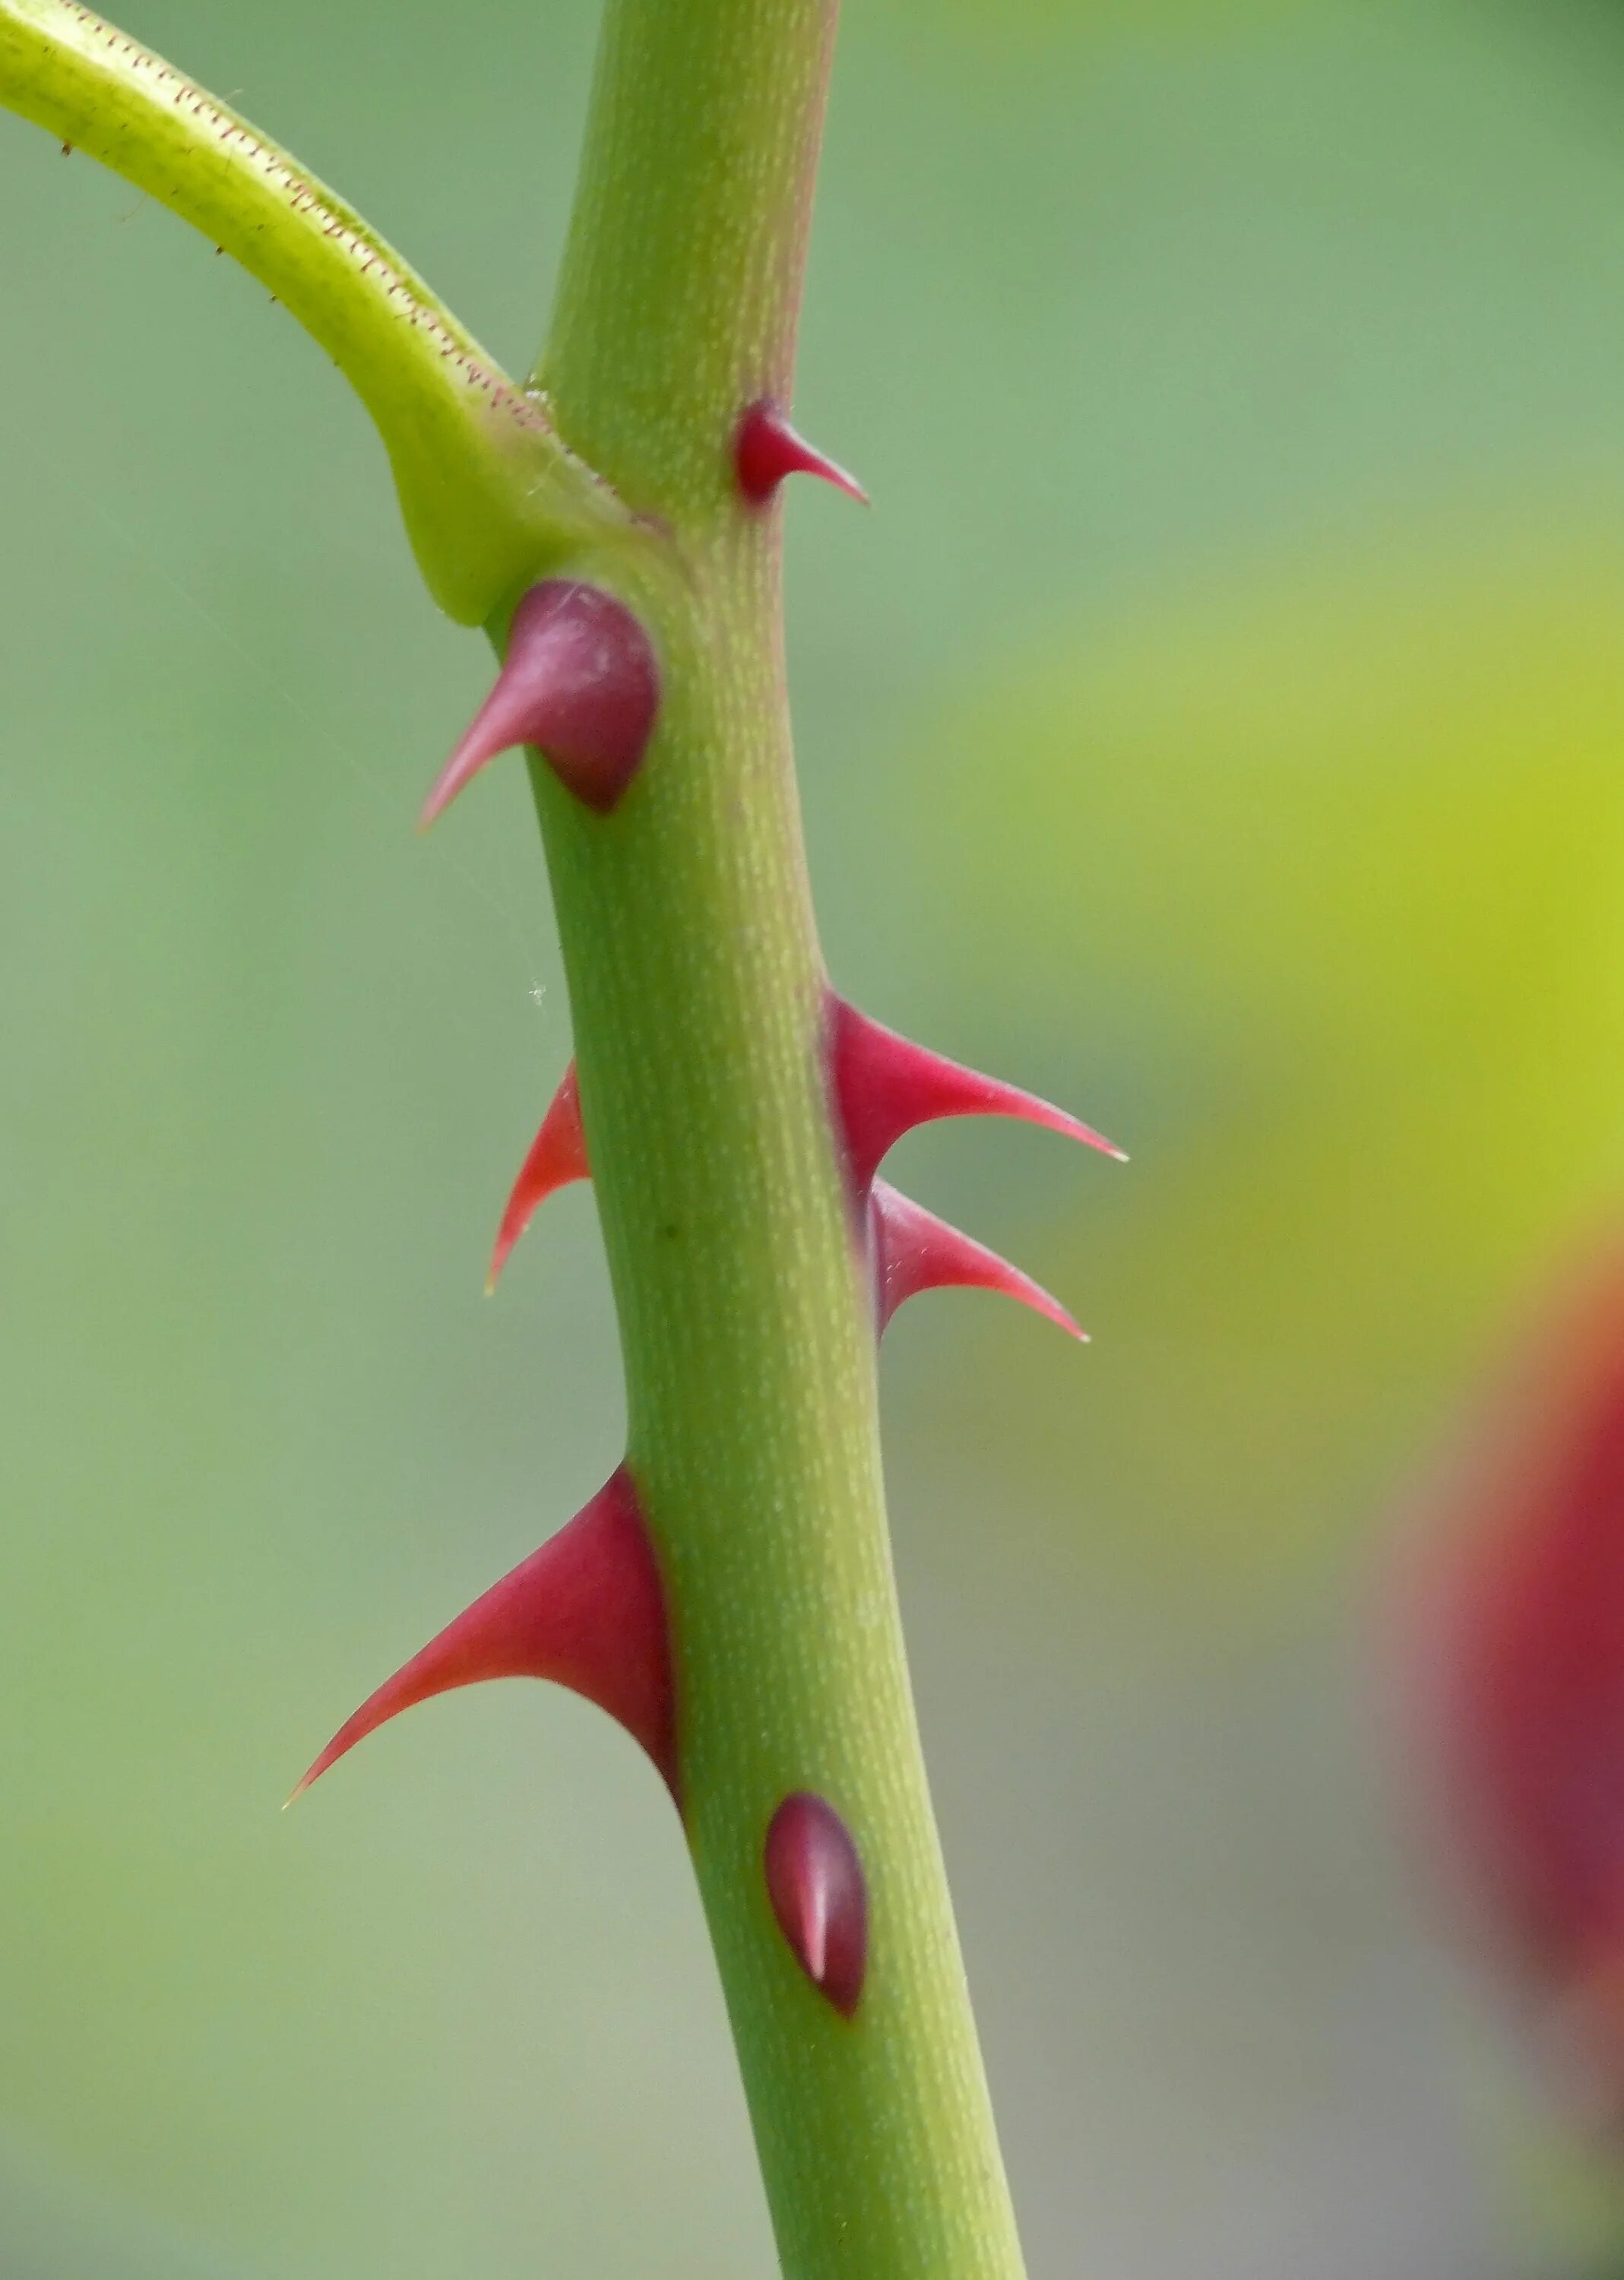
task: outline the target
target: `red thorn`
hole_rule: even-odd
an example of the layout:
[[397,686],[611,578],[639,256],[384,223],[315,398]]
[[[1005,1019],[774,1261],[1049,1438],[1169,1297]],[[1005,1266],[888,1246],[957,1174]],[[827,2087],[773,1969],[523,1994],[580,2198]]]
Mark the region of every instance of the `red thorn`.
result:
[[1063,1133],[1122,1161],[1125,1152],[1097,1131],[1040,1098],[957,1064],[882,1027],[831,993],[828,1014],[830,1070],[853,1183],[859,1197],[866,1193],[881,1160],[897,1140],[917,1125],[941,1118],[975,1114],[1001,1115],[1029,1121]]
[[869,505],[867,493],[851,474],[805,441],[792,426],[781,410],[768,398],[750,404],[740,420],[734,437],[734,460],[739,488],[750,505],[766,505],[789,474],[805,473],[825,480],[861,504]]
[[435,784],[420,813],[419,826],[426,828],[489,760],[517,744],[537,746],[567,790],[595,813],[606,813],[615,806],[636,773],[652,731],[660,695],[658,669],[649,639],[636,616],[612,594],[577,581],[546,580],[528,589],[515,608],[504,660],[496,682]]
[[780,1929],[808,1977],[831,2004],[848,2019],[856,2012],[863,1990],[867,1953],[867,1903],[863,1869],[855,1844],[843,1820],[824,1799],[809,1791],[789,1796],[774,1813],[765,1839],[764,1865],[768,1895]]
[[1041,1285],[996,1253],[922,1207],[882,1180],[876,1179],[870,1198],[871,1248],[881,1331],[906,1299],[928,1290],[956,1286],[999,1291],[1032,1308],[1082,1343],[1087,1337],[1068,1312]]
[[439,1693],[482,1681],[518,1675],[546,1679],[572,1689],[615,1717],[643,1747],[676,1796],[677,1778],[668,1635],[660,1578],[629,1473],[623,1466],[573,1520],[480,1598],[371,1696],[339,1730],[297,1785],[296,1797],[366,1736],[404,1709]]
[[487,1292],[493,1290],[503,1267],[537,1209],[557,1190],[590,1176],[581,1115],[575,1063],[570,1063],[520,1171],[502,1215],[487,1280]]

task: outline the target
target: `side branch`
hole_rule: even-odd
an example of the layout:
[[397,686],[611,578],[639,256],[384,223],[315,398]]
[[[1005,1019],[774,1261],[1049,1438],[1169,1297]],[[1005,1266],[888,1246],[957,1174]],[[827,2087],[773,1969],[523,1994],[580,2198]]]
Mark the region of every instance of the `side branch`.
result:
[[375,422],[389,455],[413,548],[435,600],[460,622],[483,622],[538,572],[581,546],[608,542],[636,527],[613,492],[561,443],[540,395],[516,386],[383,239],[286,151],[168,64],[73,0],[0,0],[0,104],[96,158],[190,223],[236,259],[288,307],[343,371]]

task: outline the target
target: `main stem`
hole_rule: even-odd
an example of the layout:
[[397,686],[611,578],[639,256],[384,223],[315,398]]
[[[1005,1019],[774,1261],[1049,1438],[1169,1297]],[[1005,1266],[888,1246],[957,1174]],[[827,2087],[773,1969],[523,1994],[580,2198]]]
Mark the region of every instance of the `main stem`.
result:
[[[779,514],[746,506],[731,479],[729,439],[743,408],[762,396],[787,401],[835,0],[609,0],[581,181],[550,347],[539,374],[562,434],[666,539],[580,566],[635,605],[654,633],[665,680],[660,728],[634,797],[601,819],[533,767],[571,992],[585,1124],[625,1352],[631,1465],[666,1576],[673,1635],[683,1808],[789,2280],[1019,2280],[1023,2269],[969,2005],[917,1733],[890,1563],[879,1452],[874,1299],[854,1235],[823,1062],[824,975],[807,890],[783,677]],[[769,1910],[762,1845],[774,1809],[801,1789],[826,1796],[855,1837],[869,1883],[868,1983],[855,2017],[843,2019],[807,1981]]]

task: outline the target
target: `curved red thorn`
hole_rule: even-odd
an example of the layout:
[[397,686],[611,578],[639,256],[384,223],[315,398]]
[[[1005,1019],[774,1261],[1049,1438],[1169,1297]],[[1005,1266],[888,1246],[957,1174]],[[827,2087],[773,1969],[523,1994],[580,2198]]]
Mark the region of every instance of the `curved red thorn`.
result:
[[870,503],[866,490],[850,473],[806,442],[793,427],[781,408],[768,398],[751,403],[740,420],[734,438],[734,462],[739,487],[746,500],[758,506],[770,500],[784,480],[792,474],[805,473],[825,480],[864,505]]
[[945,1117],[981,1114],[1008,1116],[1054,1129],[1123,1161],[1126,1153],[1091,1128],[1033,1094],[951,1061],[874,1022],[831,992],[828,1009],[828,1048],[833,1084],[854,1189],[865,1195],[881,1160],[897,1139],[919,1124]]
[[644,628],[626,605],[601,589],[575,581],[547,580],[528,589],[515,609],[497,681],[436,781],[420,813],[419,826],[426,828],[489,760],[517,744],[537,746],[566,789],[598,814],[612,810],[637,771],[652,731],[660,694],[658,666]]
[[504,1211],[493,1250],[486,1288],[493,1291],[501,1270],[536,1210],[557,1190],[590,1176],[581,1114],[575,1064],[572,1059],[521,1167]]
[[766,1835],[764,1866],[767,1891],[778,1923],[804,1971],[827,1999],[847,2018],[855,2013],[863,1991],[867,1958],[867,1900],[862,1865],[854,1842],[841,1817],[825,1799],[812,1792],[796,1792],[777,1807]]
[[927,1290],[956,1286],[999,1291],[1030,1307],[1082,1343],[1088,1338],[1066,1309],[1038,1283],[997,1253],[920,1206],[883,1180],[874,1180],[870,1198],[871,1252],[881,1330],[907,1299]]
[[630,1475],[623,1466],[572,1521],[481,1596],[371,1696],[339,1730],[292,1792],[296,1797],[366,1736],[402,1711],[433,1696],[474,1683],[510,1676],[542,1677],[569,1688],[608,1712],[642,1745],[676,1796],[673,1698],[662,1583]]

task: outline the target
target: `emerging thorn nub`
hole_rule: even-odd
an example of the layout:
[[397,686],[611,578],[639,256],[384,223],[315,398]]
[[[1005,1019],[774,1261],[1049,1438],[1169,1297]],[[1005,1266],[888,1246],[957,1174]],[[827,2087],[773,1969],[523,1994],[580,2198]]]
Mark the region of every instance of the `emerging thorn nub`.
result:
[[803,1791],[788,1796],[776,1810],[767,1829],[764,1850],[764,1870],[768,1896],[781,1930],[807,1977],[829,2003],[846,2018],[854,2014],[861,1998],[866,1972],[868,1916],[866,1880],[856,1845],[840,1815],[827,1801],[813,1792]]
[[750,404],[741,418],[734,435],[734,467],[740,491],[750,505],[759,506],[769,503],[784,480],[792,474],[805,473],[827,481],[859,503],[869,505],[867,494],[855,477],[799,435],[778,404],[765,397]]
[[490,759],[519,744],[536,746],[565,787],[588,808],[604,815],[617,805],[637,772],[654,728],[660,696],[659,671],[648,635],[635,615],[613,595],[583,582],[553,579],[531,587],[516,606],[498,679],[435,784],[420,814],[423,827],[432,822]]

